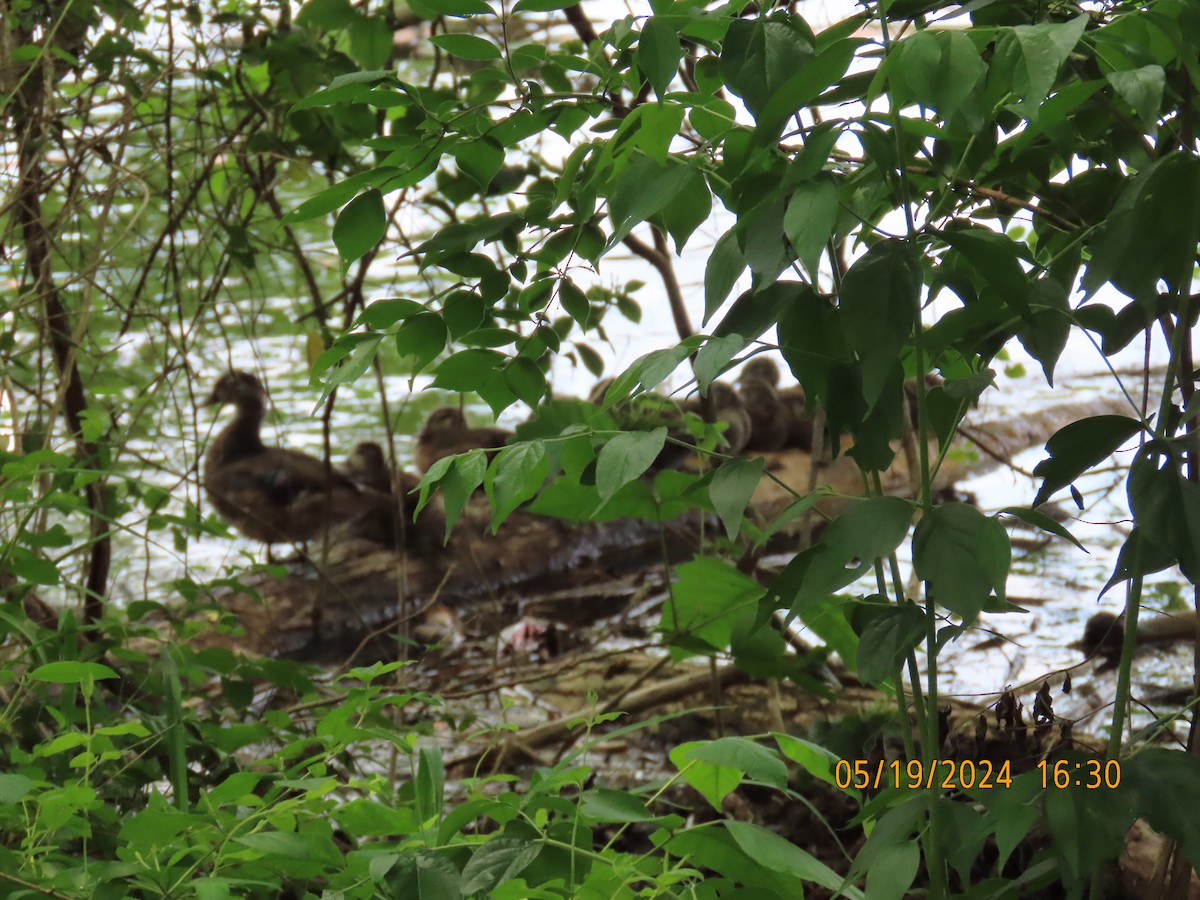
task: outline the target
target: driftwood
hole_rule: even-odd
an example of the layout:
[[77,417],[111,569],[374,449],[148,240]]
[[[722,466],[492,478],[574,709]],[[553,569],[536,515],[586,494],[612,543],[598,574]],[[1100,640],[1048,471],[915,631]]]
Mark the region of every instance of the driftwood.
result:
[[[715,523],[694,513],[664,526],[640,521],[573,524],[520,512],[512,514],[494,538],[486,533],[486,515],[476,511],[463,517],[445,550],[420,555],[397,554],[364,541],[347,539],[308,549],[307,556],[289,564],[282,579],[257,574],[244,581],[250,592],[228,591],[213,598],[236,619],[237,628],[208,634],[203,641],[255,654],[290,656],[328,665],[396,655],[397,643],[420,627],[432,604],[480,617],[479,628],[496,629],[520,616],[531,601],[545,607],[569,608],[584,619],[598,619],[636,598],[646,582],[661,589],[665,564],[690,557],[700,546],[705,533],[717,534]],[[1125,411],[1113,398],[1057,405],[1010,421],[965,426],[937,474],[934,487],[940,489],[1001,464],[1020,451],[1044,442],[1058,427],[1086,416]],[[750,514],[767,522],[809,488],[813,462],[811,455],[797,450],[766,454],[767,472],[751,503]],[[852,460],[843,457],[820,464],[815,481],[830,493],[817,507],[823,515],[835,514],[862,491],[862,479]],[[911,465],[902,448],[890,469],[880,475],[884,492],[911,497]]]

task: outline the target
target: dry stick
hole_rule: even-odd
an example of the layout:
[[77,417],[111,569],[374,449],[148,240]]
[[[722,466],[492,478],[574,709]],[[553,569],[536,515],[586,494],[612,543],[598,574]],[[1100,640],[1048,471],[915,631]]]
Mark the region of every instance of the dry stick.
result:
[[[82,434],[82,415],[87,407],[87,399],[77,365],[70,321],[54,278],[50,239],[45,227],[41,199],[46,179],[41,152],[47,131],[44,79],[31,76],[23,82],[14,100],[12,118],[17,136],[19,165],[15,198],[15,220],[22,233],[28,266],[36,294],[42,301],[45,325],[60,378],[63,407],[80,455],[80,465],[98,472],[99,448]],[[96,624],[102,616],[111,560],[111,541],[106,523],[108,516],[103,477],[98,477],[84,488],[90,523],[91,549],[86,571],[83,617],[86,625]],[[30,43],[33,39],[30,33],[19,33],[20,44]]]

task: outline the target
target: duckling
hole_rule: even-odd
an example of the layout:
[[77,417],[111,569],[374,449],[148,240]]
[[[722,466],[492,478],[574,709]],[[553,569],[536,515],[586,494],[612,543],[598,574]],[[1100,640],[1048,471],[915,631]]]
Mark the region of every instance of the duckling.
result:
[[357,444],[346,459],[343,468],[348,477],[357,484],[382,493],[390,493],[392,489],[392,477],[382,447],[377,443],[369,441]]
[[763,381],[748,379],[741,382],[738,392],[751,422],[750,438],[746,446],[746,450],[767,452],[780,450],[786,445],[788,437],[787,407],[782,403],[775,388]]
[[361,491],[349,478],[329,469],[322,460],[297,451],[263,445],[260,428],[265,415],[265,392],[259,380],[251,373],[234,371],[220,377],[204,406],[235,405],[235,419],[216,436],[206,453],[203,478],[205,490],[219,515],[248,537],[265,543],[304,542],[319,535],[330,525],[351,520],[364,512]]
[[420,471],[425,472],[436,462],[442,458],[480,448],[491,450],[503,447],[512,436],[512,432],[496,427],[471,428],[467,424],[463,412],[458,408],[442,407],[431,413],[418,437],[416,452],[416,461]]
[[813,445],[813,418],[807,413],[806,396],[802,387],[798,384],[778,391],[778,396],[786,411],[788,430],[787,447],[811,452]]
[[[760,408],[759,417],[763,416],[762,410],[772,410],[783,419],[786,429],[783,447],[811,451],[813,434],[811,418],[806,411],[806,396],[801,385],[780,389],[780,369],[770,357],[757,356],[743,367],[738,385],[752,396],[746,400],[749,408],[753,402]],[[760,388],[763,384],[768,385],[775,393],[778,404],[772,404],[768,393]],[[777,429],[768,429],[768,435],[774,435]],[[754,419],[754,408],[750,413]]]
[[350,479],[364,489],[364,495],[369,498],[368,509],[349,529],[352,535],[369,539],[392,546],[396,545],[398,536],[402,534],[404,547],[425,551],[440,551],[445,522],[442,511],[432,503],[425,506],[413,522],[409,513],[417,504],[413,492],[419,487],[420,478],[402,470],[396,473],[396,486],[400,496],[393,494],[392,471],[379,444],[368,441],[355,446],[342,467]]
[[739,383],[749,380],[763,381],[773,387],[778,388],[780,380],[780,371],[774,360],[766,356],[759,355],[747,362],[740,373]]

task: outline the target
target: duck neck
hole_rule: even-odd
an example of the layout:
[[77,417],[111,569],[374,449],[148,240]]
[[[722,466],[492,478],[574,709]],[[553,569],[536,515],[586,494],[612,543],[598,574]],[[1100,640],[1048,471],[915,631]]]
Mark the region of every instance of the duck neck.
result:
[[265,408],[261,398],[242,398],[237,402],[235,419],[223,430],[216,443],[220,460],[226,462],[264,451],[264,446],[260,433],[261,425],[265,415]]

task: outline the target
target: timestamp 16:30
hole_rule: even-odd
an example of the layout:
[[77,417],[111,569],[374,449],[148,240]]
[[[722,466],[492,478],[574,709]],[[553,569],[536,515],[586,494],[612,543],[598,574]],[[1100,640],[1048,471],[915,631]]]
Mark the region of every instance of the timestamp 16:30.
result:
[[[997,764],[985,759],[977,762],[936,759],[927,763],[921,760],[842,760],[836,763],[833,774],[836,785],[841,789],[854,788],[858,789],[894,787],[898,789],[938,788],[943,790],[1011,788],[1013,779],[1010,761],[1006,760]],[[1121,782],[1120,761],[1092,757],[1080,758],[1062,758],[1054,761],[1042,760],[1034,766],[1040,774],[1042,789],[1064,789],[1073,786],[1089,789],[1115,789]]]

